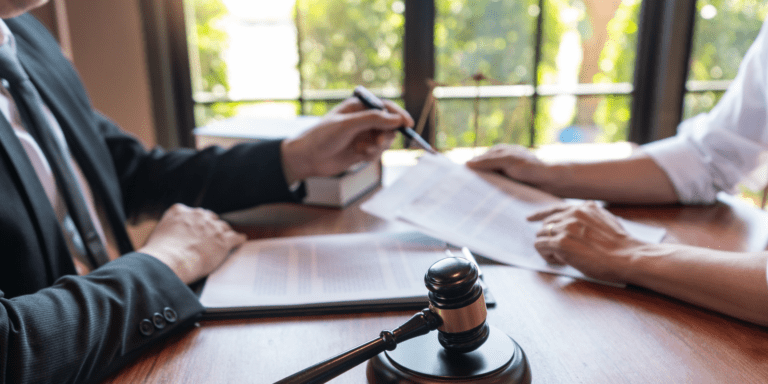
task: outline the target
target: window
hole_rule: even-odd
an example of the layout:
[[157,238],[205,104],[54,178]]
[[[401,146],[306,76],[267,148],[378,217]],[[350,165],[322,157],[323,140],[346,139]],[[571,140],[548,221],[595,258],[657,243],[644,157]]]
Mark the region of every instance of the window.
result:
[[[186,0],[196,119],[197,125],[238,114],[281,116],[301,114],[323,115],[329,107],[348,96],[355,85],[361,83],[380,95],[403,103],[408,91],[404,46],[406,7],[410,5],[417,10],[409,15],[434,29],[434,75],[416,74],[416,82],[434,81],[434,137],[429,137],[440,149],[510,142],[532,145],[553,142],[612,141],[625,139],[629,118],[640,0],[611,1],[589,0],[487,0],[477,1],[435,0],[433,17],[413,2],[398,0],[300,0],[293,2],[238,0]],[[410,110],[416,117],[427,109]],[[420,108],[426,100],[426,94],[418,99]]]
[[[700,113],[709,111],[718,101],[736,75],[741,61],[757,35],[768,12],[768,4],[761,1],[746,1],[698,0],[696,6],[696,14],[690,64],[684,104],[684,117],[690,117]],[[768,181],[759,177],[746,180],[739,188],[741,197],[757,206],[765,206],[767,190],[764,184]]]
[[389,0],[366,1],[360,0],[300,0],[295,2],[238,0],[191,0],[187,2],[196,25],[189,39],[190,46],[199,48],[199,55],[191,48],[191,60],[193,64],[194,90],[197,124],[202,125],[212,120],[229,117],[235,114],[274,117],[294,116],[298,114],[322,115],[334,104],[350,95],[355,85],[362,84],[390,98],[399,98],[402,85],[402,47],[404,2]]
[[[760,1],[522,0],[299,0],[288,2],[244,0],[185,0],[187,27],[196,126],[238,114],[270,115],[322,114],[361,84],[406,106],[415,117],[430,116],[422,128],[425,136],[441,149],[508,142],[534,146],[547,143],[588,141],[607,142],[628,139],[641,143],[672,135],[680,119],[711,108],[736,72],[740,60],[758,30],[768,7]],[[424,105],[431,93],[437,99],[433,108]]]
[[436,89],[439,105],[437,143],[439,147],[485,145],[506,142],[534,145],[555,142],[613,141],[625,139],[629,119],[639,7],[640,1],[556,0],[484,0],[480,1],[436,1],[437,12],[435,44],[437,48],[436,77],[441,86]]
[[696,5],[696,15],[689,73],[686,89],[684,117],[689,117],[709,110],[715,105],[737,73],[741,61],[757,35],[768,12],[768,4],[761,1],[700,1]]

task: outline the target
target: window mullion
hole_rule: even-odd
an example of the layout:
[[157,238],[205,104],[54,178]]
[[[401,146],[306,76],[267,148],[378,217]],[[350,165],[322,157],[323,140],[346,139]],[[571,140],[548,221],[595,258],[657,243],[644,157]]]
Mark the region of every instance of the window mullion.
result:
[[[435,6],[433,0],[405,0],[405,19],[403,63],[404,69],[403,96],[406,110],[411,114],[415,121],[419,121],[423,106],[431,89],[428,84],[428,80],[434,78],[435,70],[435,49],[434,44]],[[435,133],[432,128],[434,124],[427,122],[421,135],[434,146],[435,140]]]
[[539,11],[537,16],[536,25],[534,62],[533,65],[533,90],[531,106],[531,117],[529,137],[529,146],[534,148],[536,141],[536,119],[538,111],[539,85],[539,67],[541,60],[542,50],[543,28],[545,0],[538,0],[538,5]]

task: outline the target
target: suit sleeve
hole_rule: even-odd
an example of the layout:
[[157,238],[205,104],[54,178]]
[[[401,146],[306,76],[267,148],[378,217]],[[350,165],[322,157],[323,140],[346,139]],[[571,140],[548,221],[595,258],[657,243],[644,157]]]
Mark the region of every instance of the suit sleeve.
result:
[[[57,107],[53,110],[60,121],[67,122],[62,127],[69,140],[87,145],[92,156],[89,160],[103,162],[112,161],[115,170],[98,171],[106,178],[102,182],[111,184],[114,178],[118,179],[121,188],[107,191],[117,201],[121,202],[127,218],[136,218],[140,213],[159,214],[175,203],[202,206],[220,213],[245,208],[264,203],[295,200],[295,196],[290,192],[283,175],[279,141],[267,141],[239,145],[227,151],[214,147],[199,151],[184,149],[166,151],[159,148],[147,151],[134,137],[122,131],[112,122],[94,110],[76,71],[61,53],[57,41],[31,16],[27,14],[5,21],[16,37],[20,55],[35,74],[38,87],[45,90],[46,102]],[[94,168],[106,168],[109,164],[95,164]],[[80,164],[85,168],[91,164]]]
[[69,276],[59,279],[55,285],[32,294],[5,300],[0,291],[0,383],[84,383],[96,381],[115,371],[137,356],[148,345],[175,332],[188,328],[202,314],[203,308],[192,291],[177,278],[165,264],[148,255],[133,253],[111,262],[86,276]]
[[296,201],[301,197],[290,192],[283,173],[279,140],[240,144],[228,150],[212,147],[203,150],[181,149],[168,151],[158,148],[146,151],[136,139],[126,134],[104,116],[97,115],[98,124],[113,158],[122,189],[127,217],[135,217],[141,213],[160,213],[175,203],[199,206],[221,213],[273,202]]

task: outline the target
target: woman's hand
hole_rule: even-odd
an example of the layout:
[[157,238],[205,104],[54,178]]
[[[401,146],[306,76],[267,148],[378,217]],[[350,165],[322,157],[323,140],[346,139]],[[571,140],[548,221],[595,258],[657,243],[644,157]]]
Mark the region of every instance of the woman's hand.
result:
[[624,273],[636,252],[644,243],[631,237],[614,216],[595,202],[586,202],[578,206],[563,204],[534,214],[528,217],[528,221],[542,221],[542,227],[537,234],[535,248],[548,263],[570,265],[592,278],[607,281],[626,283],[627,279]]
[[466,164],[469,168],[482,171],[496,172],[518,181],[523,182],[544,189],[545,179],[551,175],[547,165],[540,160],[528,149],[519,145],[500,144],[493,147],[487,152],[468,161]]

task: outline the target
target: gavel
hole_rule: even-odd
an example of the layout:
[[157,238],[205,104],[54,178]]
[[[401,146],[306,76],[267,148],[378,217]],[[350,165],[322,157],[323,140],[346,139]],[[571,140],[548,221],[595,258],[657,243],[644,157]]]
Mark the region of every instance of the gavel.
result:
[[[475,264],[463,258],[450,257],[438,261],[431,266],[425,275],[425,284],[429,291],[429,307],[417,312],[406,322],[392,331],[385,330],[374,340],[280,380],[275,384],[324,383],[369,359],[367,374],[370,383],[431,383],[435,382],[500,383],[530,383],[531,377],[527,359],[517,343],[499,330],[486,324],[487,310],[482,288],[478,281],[479,272]],[[436,329],[438,330],[437,344],[431,338],[421,337]],[[396,354],[389,353],[401,345]],[[410,343],[400,344],[412,339]]]

